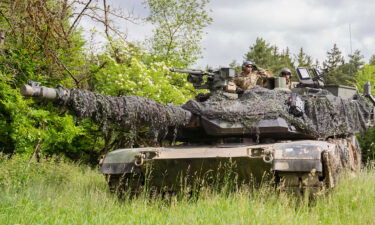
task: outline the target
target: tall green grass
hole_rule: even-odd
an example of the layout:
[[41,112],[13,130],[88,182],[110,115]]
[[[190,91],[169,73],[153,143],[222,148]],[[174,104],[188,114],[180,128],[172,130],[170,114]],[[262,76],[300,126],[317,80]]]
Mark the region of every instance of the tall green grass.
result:
[[256,190],[251,190],[244,188],[236,192],[222,193],[215,191],[204,191],[199,194],[199,198],[178,198],[173,195],[171,199],[151,198],[147,195],[142,195],[134,199],[118,200],[116,196],[109,192],[103,177],[94,169],[87,166],[53,160],[37,163],[19,158],[10,160],[2,158],[0,162],[0,224],[375,224],[375,170],[370,167],[365,169],[355,176],[349,174],[342,177],[340,184],[335,190],[323,196],[319,196],[313,204],[306,204],[294,197],[284,193],[278,194],[274,192],[273,188],[266,185]]

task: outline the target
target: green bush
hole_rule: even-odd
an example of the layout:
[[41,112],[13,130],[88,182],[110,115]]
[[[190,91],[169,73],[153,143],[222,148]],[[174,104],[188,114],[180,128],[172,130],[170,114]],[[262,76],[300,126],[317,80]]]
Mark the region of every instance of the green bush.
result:
[[0,75],[0,133],[2,134],[0,137],[1,152],[16,154],[24,154],[30,157],[33,152],[39,148],[39,152],[50,154],[57,153],[65,153],[76,150],[72,145],[75,138],[85,133],[83,128],[75,125],[73,117],[65,114],[60,115],[53,105],[49,104],[38,105],[31,99],[24,99],[16,88],[11,87],[9,76]]
[[363,133],[358,135],[358,137],[362,151],[362,160],[365,162],[367,162],[375,159],[375,127],[370,127],[367,131]]

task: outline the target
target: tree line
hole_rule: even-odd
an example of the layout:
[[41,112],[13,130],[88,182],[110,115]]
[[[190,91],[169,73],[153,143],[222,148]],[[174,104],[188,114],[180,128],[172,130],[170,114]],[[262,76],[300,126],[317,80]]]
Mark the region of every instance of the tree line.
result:
[[[322,63],[321,63],[316,59],[306,53],[303,47],[300,48],[297,54],[292,54],[287,46],[286,49],[282,50],[276,45],[272,45],[262,38],[257,37],[256,42],[249,47],[249,51],[244,56],[244,60],[248,60],[252,61],[259,66],[267,69],[275,75],[279,75],[282,68],[290,68],[294,73],[293,68],[300,67],[314,68],[318,69],[323,73],[326,84],[356,85],[357,79],[361,76],[357,73],[363,73],[364,70],[368,75],[371,66],[375,66],[375,54],[371,57],[368,63],[364,62],[364,57],[359,50],[355,50],[353,54],[349,54],[346,61],[342,53],[335,43],[332,48],[326,52],[326,57]],[[234,61],[229,65],[235,67],[240,65]]]

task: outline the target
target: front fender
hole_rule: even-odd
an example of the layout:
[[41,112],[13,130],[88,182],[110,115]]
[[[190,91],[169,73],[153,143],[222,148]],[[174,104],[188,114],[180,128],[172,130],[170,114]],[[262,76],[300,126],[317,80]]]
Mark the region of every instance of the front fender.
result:
[[158,151],[154,148],[133,148],[129,149],[122,149],[116,150],[107,154],[104,158],[101,166],[100,173],[103,174],[115,174],[136,173],[141,173],[141,169],[140,167],[135,165],[136,157],[138,155],[141,153],[150,152],[156,152]]
[[317,172],[323,172],[322,160],[321,159],[323,151],[330,149],[330,145],[328,142],[318,141],[295,141],[297,142],[283,143],[278,143],[274,145],[274,159],[272,164],[272,168],[274,171],[287,172],[309,172],[313,170]]

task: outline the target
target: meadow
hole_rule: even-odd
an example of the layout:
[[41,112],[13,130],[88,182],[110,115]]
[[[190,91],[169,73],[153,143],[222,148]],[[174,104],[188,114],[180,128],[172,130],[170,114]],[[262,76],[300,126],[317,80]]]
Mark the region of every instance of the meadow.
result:
[[244,187],[235,192],[225,192],[218,190],[201,191],[198,198],[180,197],[163,198],[157,197],[150,198],[149,195],[143,194],[136,198],[119,200],[115,195],[109,192],[103,176],[98,173],[98,169],[76,163],[66,162],[57,159],[45,160],[39,163],[18,157],[11,159],[0,157],[0,224],[126,224],[310,224],[375,224],[375,171],[374,166],[368,166],[356,175],[350,174],[343,175],[337,188],[324,195],[318,197],[311,203],[306,203],[291,195],[275,192],[273,187],[264,184],[260,189],[252,190]]

